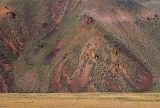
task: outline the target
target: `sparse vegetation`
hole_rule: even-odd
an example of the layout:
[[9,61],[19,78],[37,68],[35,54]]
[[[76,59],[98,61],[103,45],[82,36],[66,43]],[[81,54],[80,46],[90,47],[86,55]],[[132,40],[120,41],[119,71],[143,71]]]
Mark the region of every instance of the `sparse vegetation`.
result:
[[[11,16],[5,14],[0,22],[0,33],[1,37],[0,46],[0,57],[4,59],[0,61],[0,71],[5,78],[9,77],[9,75],[3,73],[7,72],[11,73],[13,77],[14,83],[12,92],[85,92],[89,89],[94,91],[103,92],[141,92],[150,90],[152,86],[159,86],[160,82],[159,80],[160,60],[159,54],[160,52],[160,34],[159,26],[160,20],[159,13],[142,6],[133,0],[101,0],[97,1],[87,0],[67,0],[63,2],[60,0],[48,0],[34,1],[30,0],[26,1],[22,0],[11,0],[4,5],[8,8],[8,12],[13,12]],[[12,68],[5,71],[5,64],[11,66]],[[9,84],[8,80],[3,83]]]
[[141,0],[136,0],[136,1],[141,3],[143,5],[155,10],[160,11],[160,0],[146,0],[146,2],[144,2]]

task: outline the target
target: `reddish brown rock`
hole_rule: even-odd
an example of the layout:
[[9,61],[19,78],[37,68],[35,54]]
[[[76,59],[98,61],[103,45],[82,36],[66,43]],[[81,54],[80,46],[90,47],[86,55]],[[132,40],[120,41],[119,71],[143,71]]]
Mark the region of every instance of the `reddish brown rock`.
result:
[[108,82],[108,87],[109,87],[108,91],[111,92],[121,92],[119,85],[117,82],[111,79],[109,79]]
[[143,71],[145,70],[141,70],[141,74],[143,75],[139,75],[139,82],[138,82],[140,87],[140,91],[143,92],[150,90],[152,87],[152,78],[150,73],[148,72]]
[[0,93],[8,93],[8,88],[5,81],[1,75],[0,76]]
[[91,79],[90,74],[92,67],[92,65],[88,64],[87,63],[83,69],[83,71],[84,72],[80,73],[80,69],[78,68],[75,70],[71,78],[72,79],[71,86],[72,92],[77,92],[83,88],[84,87],[85,87],[89,80],[90,82]]
[[96,87],[95,89],[94,84],[92,84],[88,86],[87,92],[97,92]]
[[12,41],[5,38],[1,39],[3,40],[3,43],[7,50],[9,50],[14,56],[15,54],[15,53],[17,50],[13,42]]
[[14,12],[10,11],[11,12],[6,12],[6,14],[9,14],[12,19],[15,19],[16,18],[16,14]]
[[62,72],[61,68],[62,69],[63,64],[59,64],[56,70],[55,71],[55,76],[52,78],[50,90],[53,92],[61,92],[62,93],[63,92],[67,92],[67,89],[62,86],[60,82],[61,70]]
[[118,73],[118,72],[115,67],[111,69],[111,72],[115,75],[119,74]]

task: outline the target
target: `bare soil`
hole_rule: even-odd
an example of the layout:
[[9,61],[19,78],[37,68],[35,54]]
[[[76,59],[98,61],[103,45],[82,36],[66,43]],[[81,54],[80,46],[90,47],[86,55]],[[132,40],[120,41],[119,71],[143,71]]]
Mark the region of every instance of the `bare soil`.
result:
[[5,13],[10,11],[9,10],[3,7],[1,7],[0,10],[0,20],[1,22],[1,18],[5,15],[7,14]]
[[97,92],[96,87],[95,89],[94,84],[92,84],[88,86],[87,92]]
[[8,91],[8,89],[5,81],[1,75],[0,76],[0,93],[7,93]]
[[108,91],[111,92],[121,92],[121,90],[119,86],[118,82],[115,81],[110,78],[108,80],[108,84],[109,88]]
[[82,74],[79,68],[76,69],[71,78],[72,79],[71,86],[72,92],[77,92],[83,88],[84,86],[85,88],[85,86],[88,82],[89,81],[91,80],[90,74],[92,67],[92,65],[86,64],[84,68],[83,67],[83,71]]
[[62,70],[62,68],[63,64],[61,62],[61,65],[60,63],[55,71],[55,76],[52,78],[50,90],[54,92],[58,92],[62,93],[63,92],[67,92],[67,89],[66,89],[62,86],[60,82],[60,78]]
[[1,39],[3,40],[3,43],[7,50],[9,50],[14,56],[15,54],[15,53],[17,50],[13,42],[12,41],[5,38]]

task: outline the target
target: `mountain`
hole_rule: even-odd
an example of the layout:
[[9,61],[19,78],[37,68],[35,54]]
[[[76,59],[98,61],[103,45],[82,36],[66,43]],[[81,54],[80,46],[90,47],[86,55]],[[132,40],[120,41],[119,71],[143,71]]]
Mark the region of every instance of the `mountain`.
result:
[[135,0],[145,6],[155,10],[160,11],[160,0]]
[[51,92],[144,92],[148,91],[155,92],[159,92],[160,86],[160,43],[160,13],[156,11],[141,5],[133,0],[33,0],[0,0],[0,51],[0,92],[16,92],[20,93],[25,92],[44,92],[42,93]]

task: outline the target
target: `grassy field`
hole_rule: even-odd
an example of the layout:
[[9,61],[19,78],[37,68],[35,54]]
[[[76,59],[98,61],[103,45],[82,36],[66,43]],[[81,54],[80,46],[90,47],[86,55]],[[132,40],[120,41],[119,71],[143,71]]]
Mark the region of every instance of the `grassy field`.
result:
[[32,108],[30,107],[35,108],[103,108],[101,107],[108,108],[130,108],[128,107],[137,108],[159,108],[160,104],[160,94],[156,93],[89,93],[69,94],[64,93],[60,94],[49,94],[51,93],[45,94],[25,94],[21,93],[23,94],[0,94],[0,108]]

